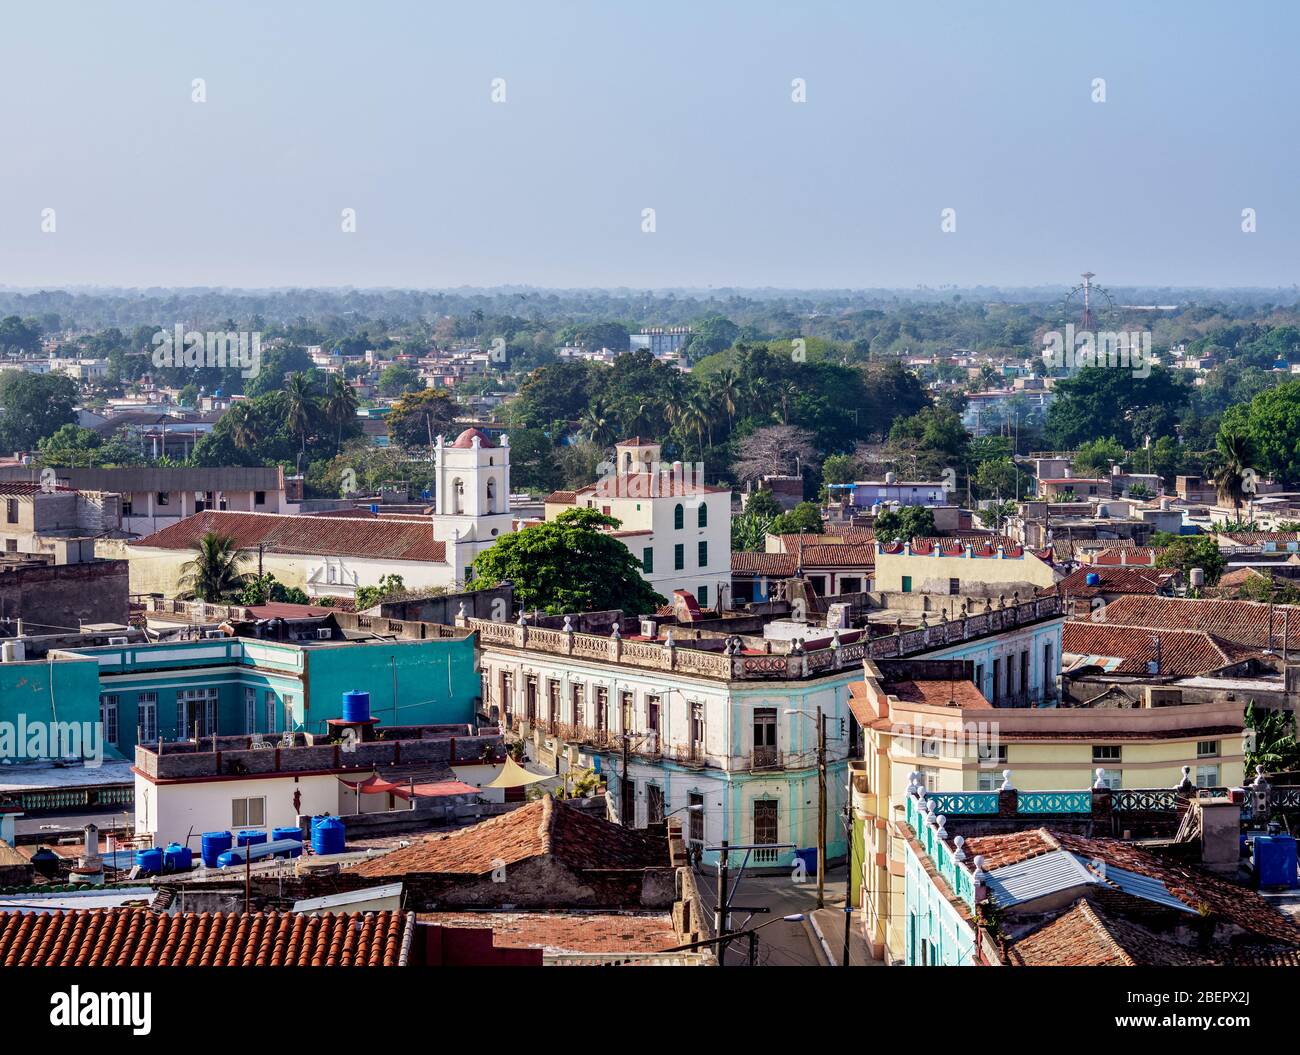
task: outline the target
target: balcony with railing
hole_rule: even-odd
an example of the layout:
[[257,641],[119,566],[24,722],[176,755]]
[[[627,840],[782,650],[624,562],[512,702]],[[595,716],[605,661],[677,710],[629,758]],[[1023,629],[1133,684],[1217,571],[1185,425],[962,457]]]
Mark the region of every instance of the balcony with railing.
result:
[[[844,636],[857,638],[843,643],[838,632],[830,631],[831,643],[824,647],[805,650],[799,642],[779,644],[788,651],[758,652],[746,647],[740,637],[719,635],[711,640],[719,647],[715,650],[671,641],[625,641],[620,637],[535,627],[524,622],[506,623],[470,618],[465,620],[466,627],[479,635],[479,646],[486,649],[500,648],[581,658],[626,666],[721,680],[797,680],[860,666],[865,659],[901,658],[1030,625],[1063,615],[1063,602],[1059,597],[1049,596],[995,606],[991,604],[982,612],[929,624],[923,614],[921,625],[907,629],[897,624],[894,632],[868,638],[865,631],[846,632]],[[809,634],[829,633],[817,627],[809,627]],[[764,641],[764,647],[775,647],[775,643]]]
[[751,771],[775,770],[783,768],[783,756],[781,751],[774,746],[758,746],[751,750],[749,760],[749,767]]

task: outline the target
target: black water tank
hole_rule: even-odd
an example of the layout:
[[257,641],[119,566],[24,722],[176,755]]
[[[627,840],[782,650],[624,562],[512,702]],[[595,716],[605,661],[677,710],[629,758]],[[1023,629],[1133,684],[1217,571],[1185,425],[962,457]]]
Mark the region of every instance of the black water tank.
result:
[[46,878],[53,878],[58,875],[60,858],[49,847],[42,846],[32,856],[32,865],[37,873]]

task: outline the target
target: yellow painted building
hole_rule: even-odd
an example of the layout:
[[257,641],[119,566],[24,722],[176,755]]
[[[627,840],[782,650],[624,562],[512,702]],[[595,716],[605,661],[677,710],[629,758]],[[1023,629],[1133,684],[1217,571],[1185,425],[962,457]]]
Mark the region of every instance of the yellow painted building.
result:
[[902,814],[907,787],[913,773],[918,773],[928,793],[997,792],[1010,772],[1011,785],[1021,792],[1083,792],[1100,785],[1112,789],[1172,789],[1181,782],[1185,766],[1199,787],[1240,786],[1244,778],[1242,702],[1123,708],[1107,707],[992,708],[969,680],[945,661],[887,661],[866,662],[864,682],[851,686],[851,708],[863,732],[863,754],[850,770],[855,821],[862,824],[862,872],[853,876],[855,906],[863,910],[865,934],[875,956],[900,960],[903,947],[903,853],[893,827]]
[[997,546],[989,543],[972,544],[961,540],[916,541],[905,543],[877,544],[873,588],[885,592],[934,594],[942,596],[985,597],[1008,596],[1018,590],[1027,598],[1027,588],[1053,587],[1060,577],[1052,566],[1029,549],[1016,545]]

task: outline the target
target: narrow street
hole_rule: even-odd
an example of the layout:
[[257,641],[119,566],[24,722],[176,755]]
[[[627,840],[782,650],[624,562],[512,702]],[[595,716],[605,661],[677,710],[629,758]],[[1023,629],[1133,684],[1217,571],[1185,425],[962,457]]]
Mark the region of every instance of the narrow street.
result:
[[[825,908],[817,913],[817,923],[830,946],[830,959],[822,946],[811,916],[817,909],[817,885],[815,875],[797,884],[787,875],[743,876],[737,885],[733,871],[732,930],[746,930],[772,922],[760,931],[757,958],[758,966],[837,966],[843,951],[842,911],[845,897],[847,867],[841,864],[828,870],[825,885]],[[705,866],[696,869],[697,882],[711,912],[716,904],[717,877],[715,869]],[[746,966],[749,961],[748,941],[742,941],[728,947],[724,966]],[[855,937],[852,942],[851,955],[853,965],[867,964],[865,945]],[[797,913],[805,915],[803,922],[781,922],[780,917]],[[755,908],[769,911],[751,913]]]

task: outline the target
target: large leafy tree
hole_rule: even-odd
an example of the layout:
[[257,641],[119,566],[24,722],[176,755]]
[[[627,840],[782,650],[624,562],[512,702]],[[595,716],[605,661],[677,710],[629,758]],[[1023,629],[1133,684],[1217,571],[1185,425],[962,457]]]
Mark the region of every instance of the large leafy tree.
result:
[[1160,436],[1173,434],[1179,411],[1189,402],[1188,387],[1163,367],[1152,367],[1148,377],[1135,377],[1131,370],[1106,367],[1086,367],[1055,385],[1056,398],[1049,411],[1046,429],[1047,442],[1055,449],[1072,449],[1099,436],[1112,436],[1125,448],[1140,446],[1147,434],[1154,440]]
[[[1238,435],[1245,437],[1255,458],[1253,466],[1262,475],[1269,475],[1287,484],[1300,483],[1300,381],[1289,381],[1255,395],[1248,405],[1233,405],[1224,413],[1220,427],[1219,437]],[[1216,446],[1223,454],[1223,446],[1216,441]]]
[[1204,569],[1206,585],[1214,585],[1224,571],[1227,562],[1214,539],[1209,536],[1181,537],[1171,539],[1162,549],[1156,560],[1156,567],[1179,569],[1185,578],[1192,568]]
[[906,541],[916,538],[932,537],[937,533],[933,513],[929,508],[918,506],[906,506],[896,511],[886,511],[876,518],[873,524],[873,531],[876,539],[880,541]]
[[200,536],[193,545],[194,556],[182,566],[178,586],[183,597],[215,603],[241,595],[250,577],[242,569],[251,559],[251,555],[240,548],[232,537],[211,531]]
[[7,370],[0,373],[0,443],[0,447],[7,452],[34,449],[42,438],[53,435],[61,426],[76,422],[74,407],[77,397],[77,385],[71,378],[58,374],[37,375],[20,371]]
[[403,395],[393,406],[386,419],[390,437],[405,448],[431,447],[434,437],[450,433],[462,409],[447,390],[424,389],[420,391]]
[[472,589],[487,588],[507,579],[513,583],[515,596],[525,610],[536,608],[552,614],[619,609],[630,615],[647,614],[666,601],[641,576],[640,563],[622,542],[609,533],[621,521],[592,509],[571,509],[551,521],[504,536],[474,559]]

